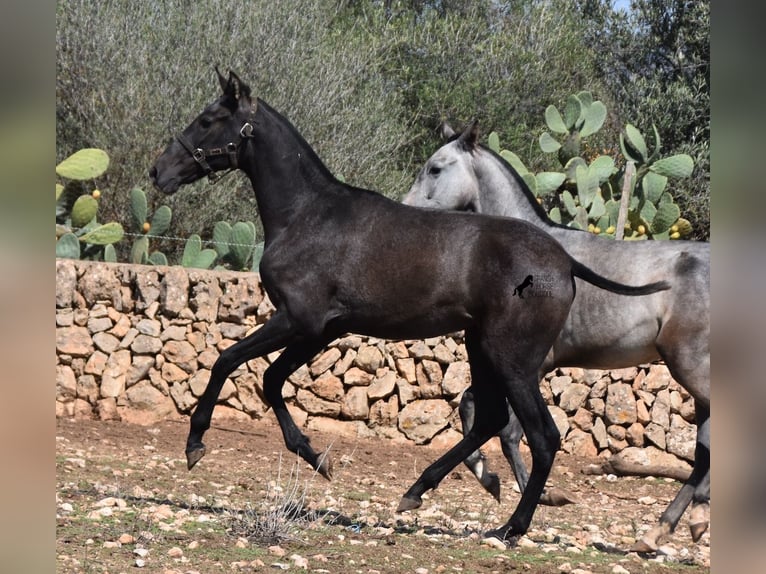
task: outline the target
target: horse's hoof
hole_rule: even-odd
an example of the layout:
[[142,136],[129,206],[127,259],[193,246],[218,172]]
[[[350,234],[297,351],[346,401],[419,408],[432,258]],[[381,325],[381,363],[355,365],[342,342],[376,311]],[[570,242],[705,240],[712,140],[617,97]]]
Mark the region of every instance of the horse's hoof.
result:
[[397,508],[396,512],[400,513],[419,508],[422,504],[422,499],[419,497],[409,497],[405,495],[401,500]]
[[570,504],[575,504],[579,503],[579,499],[573,494],[563,489],[554,487],[547,490],[540,498],[540,504],[551,506],[562,506]]
[[709,503],[697,503],[692,507],[689,526],[693,541],[697,542],[706,531],[709,525]]
[[204,445],[199,446],[192,449],[186,451],[187,465],[187,469],[191,470],[196,464],[206,453],[206,449]]
[[501,487],[499,478],[497,474],[493,473],[487,473],[483,478],[481,482],[482,485],[488,493],[489,492],[499,504],[501,500],[500,495],[500,491]]
[[695,543],[699,541],[703,534],[707,531],[709,524],[708,522],[703,522],[699,523],[690,524],[689,526],[692,539]]
[[326,451],[320,455],[319,460],[318,466],[316,469],[318,473],[328,480],[328,481],[332,479],[332,461],[329,456],[329,453]]
[[641,539],[636,541],[630,549],[630,552],[635,552],[641,554],[650,554],[655,553],[657,549],[657,545],[649,540]]
[[659,546],[660,540],[662,538],[671,532],[671,529],[669,525],[665,523],[660,523],[648,532],[631,547],[630,551],[645,554],[652,553],[656,553]]

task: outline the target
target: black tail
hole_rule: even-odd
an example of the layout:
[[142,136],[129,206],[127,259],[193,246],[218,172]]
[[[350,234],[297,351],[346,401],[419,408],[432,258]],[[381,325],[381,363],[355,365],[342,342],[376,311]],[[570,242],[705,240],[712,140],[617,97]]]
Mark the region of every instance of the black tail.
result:
[[583,264],[573,259],[572,264],[573,275],[582,279],[598,287],[618,294],[630,296],[646,295],[665,290],[670,289],[670,284],[666,281],[661,281],[639,286],[631,286],[610,280],[598,274]]

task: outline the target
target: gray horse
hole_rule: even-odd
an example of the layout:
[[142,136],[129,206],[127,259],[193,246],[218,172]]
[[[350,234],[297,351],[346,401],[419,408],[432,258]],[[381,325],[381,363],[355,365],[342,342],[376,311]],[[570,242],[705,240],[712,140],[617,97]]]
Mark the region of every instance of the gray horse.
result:
[[[478,129],[475,121],[458,135],[446,125],[445,135],[451,139],[429,158],[403,202],[410,205],[505,216],[523,219],[543,229],[559,241],[571,255],[599,272],[625,282],[667,280],[673,288],[644,298],[626,300],[576,279],[576,296],[567,320],[541,368],[540,377],[555,367],[572,366],[603,369],[622,368],[663,359],[673,376],[694,398],[697,435],[694,467],[690,477],[662,515],[658,524],[636,543],[633,550],[647,552],[656,550],[661,538],[673,532],[686,508],[693,501],[690,526],[693,539],[697,541],[707,529],[709,522],[709,466],[710,448],[709,417],[710,401],[709,308],[709,243],[681,241],[616,241],[560,225],[550,220],[518,173],[500,156],[477,143]],[[528,475],[518,450],[522,429],[512,412],[510,421],[500,434],[501,444],[523,491]],[[475,452],[465,461],[487,490],[499,489],[496,476],[488,472],[481,453]],[[472,422],[471,394],[468,390],[461,404],[461,413],[469,427]]]

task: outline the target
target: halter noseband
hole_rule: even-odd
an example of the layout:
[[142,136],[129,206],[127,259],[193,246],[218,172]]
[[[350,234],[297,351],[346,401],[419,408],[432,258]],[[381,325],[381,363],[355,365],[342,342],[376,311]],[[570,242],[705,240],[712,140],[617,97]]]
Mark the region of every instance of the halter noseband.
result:
[[[200,166],[211,183],[215,183],[228,173],[238,168],[238,157],[239,143],[235,142],[229,142],[224,147],[212,148],[206,150],[202,148],[194,146],[184,134],[177,134],[176,139]],[[224,155],[228,156],[229,164],[229,169],[225,174],[220,174],[211,168],[206,159]],[[249,119],[242,127],[239,132],[240,140],[252,139],[253,125],[257,103],[253,102]]]

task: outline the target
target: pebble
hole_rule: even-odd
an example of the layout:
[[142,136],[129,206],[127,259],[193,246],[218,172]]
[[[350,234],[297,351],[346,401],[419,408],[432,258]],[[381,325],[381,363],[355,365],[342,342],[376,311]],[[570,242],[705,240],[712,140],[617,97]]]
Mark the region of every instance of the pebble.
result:
[[612,574],[630,574],[630,572],[622,566],[618,564],[613,567],[611,571]]
[[497,538],[493,537],[489,537],[481,539],[481,544],[485,545],[501,550],[506,550],[505,544]]

